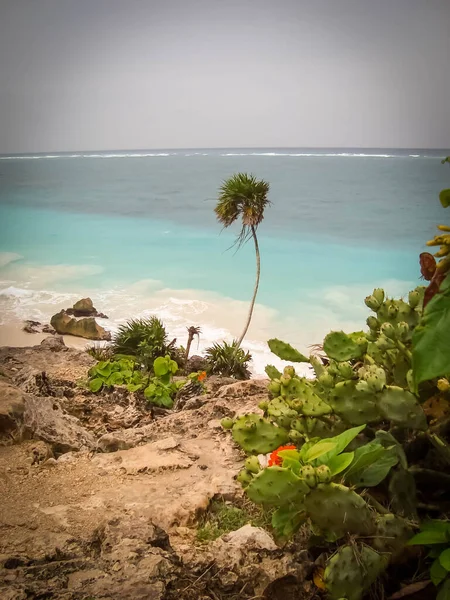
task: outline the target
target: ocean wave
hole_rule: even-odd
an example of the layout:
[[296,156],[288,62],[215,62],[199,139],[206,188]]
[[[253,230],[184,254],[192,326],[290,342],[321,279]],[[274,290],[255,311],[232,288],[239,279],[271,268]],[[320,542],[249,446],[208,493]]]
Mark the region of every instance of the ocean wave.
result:
[[[49,289],[34,289],[17,281],[0,281],[0,325],[19,323],[27,319],[49,322],[52,315],[64,308],[70,307],[82,297],[91,296],[96,307],[108,315],[109,319],[101,320],[101,324],[113,333],[131,318],[143,318],[154,315],[162,319],[171,338],[176,338],[181,345],[186,344],[187,328],[192,325],[202,327],[199,345],[194,346],[192,353],[202,352],[215,342],[225,340],[230,341],[239,334],[248,312],[248,302],[237,300],[214,292],[201,290],[165,288],[160,281],[144,279],[128,286],[102,290],[76,287],[77,292],[69,291],[60,292]],[[297,301],[293,299],[292,306],[281,314],[278,310],[263,304],[257,304],[251,326],[243,345],[253,355],[252,372],[256,375],[263,375],[266,364],[273,364],[281,369],[287,364],[273,355],[265,342],[272,337],[284,339],[308,355],[309,346],[322,341],[323,337],[332,329],[351,331],[364,329],[368,311],[361,299],[374,287],[383,287],[389,295],[397,297],[405,294],[417,284],[407,281],[389,280],[385,281],[374,281],[373,285],[357,284],[346,286],[330,286],[301,295]],[[305,365],[300,365],[298,372],[308,376],[311,370]]]
[[342,157],[353,158],[357,157],[366,158],[408,158],[404,155],[394,154],[377,154],[355,153],[315,153],[311,152],[293,153],[285,153],[269,152],[265,153],[261,152],[254,152],[250,153],[223,153],[219,156],[225,157],[234,156],[256,156],[279,157],[315,157],[319,158],[326,157]]
[[0,156],[0,160],[30,160],[96,158],[100,159],[131,158],[171,157],[176,156],[190,157],[203,156],[240,157],[254,156],[269,157],[303,157],[326,158],[332,157],[353,158],[423,158],[434,159],[444,158],[444,156],[435,156],[424,154],[399,154],[377,153],[349,152],[253,152],[196,152],[175,151],[171,152],[110,152],[58,154],[15,155]]

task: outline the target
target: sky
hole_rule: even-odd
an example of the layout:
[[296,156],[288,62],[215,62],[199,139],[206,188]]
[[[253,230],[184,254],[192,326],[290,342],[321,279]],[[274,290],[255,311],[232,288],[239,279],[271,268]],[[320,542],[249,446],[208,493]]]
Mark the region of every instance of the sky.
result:
[[241,147],[362,147],[449,148],[450,142],[450,0],[0,0],[0,154],[88,150]]

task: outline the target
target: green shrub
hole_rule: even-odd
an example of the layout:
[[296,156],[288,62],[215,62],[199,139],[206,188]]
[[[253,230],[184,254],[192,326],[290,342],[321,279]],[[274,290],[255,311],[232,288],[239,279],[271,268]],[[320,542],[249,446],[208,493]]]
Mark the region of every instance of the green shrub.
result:
[[174,382],[173,375],[177,372],[178,368],[177,363],[170,358],[170,356],[156,358],[153,365],[155,376],[150,381],[144,392],[145,398],[150,402],[160,407],[169,408],[173,408],[173,400],[178,390],[186,384],[186,380]]
[[207,367],[207,373],[229,377],[233,377],[240,380],[245,380],[250,379],[251,374],[247,366],[252,359],[251,354],[238,347],[235,340],[230,345],[225,341],[221,343],[215,343],[207,349],[205,353],[208,366]]
[[174,358],[176,354],[175,340],[169,343],[167,333],[161,320],[153,316],[148,319],[132,319],[125,324],[120,326],[118,332],[114,335],[112,347],[114,354],[123,354],[135,356],[140,363],[150,370],[156,358],[168,355]]
[[101,361],[90,369],[88,373],[89,377],[89,381],[88,386],[91,392],[97,393],[104,387],[112,387],[118,385],[141,385],[143,376],[142,372],[136,369],[136,363],[132,357],[123,357],[117,360],[111,360]]

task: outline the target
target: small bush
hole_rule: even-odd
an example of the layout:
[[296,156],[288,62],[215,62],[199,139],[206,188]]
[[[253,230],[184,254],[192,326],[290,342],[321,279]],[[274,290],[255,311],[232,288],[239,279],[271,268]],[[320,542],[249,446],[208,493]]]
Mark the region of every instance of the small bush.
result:
[[207,370],[209,374],[214,374],[229,377],[233,377],[240,380],[245,380],[250,379],[251,374],[248,368],[248,364],[252,359],[251,353],[244,351],[241,347],[237,348],[236,340],[229,344],[227,342],[215,343],[211,347],[206,350]]
[[175,347],[175,340],[169,343],[167,333],[161,320],[153,316],[148,319],[134,319],[121,326],[114,337],[112,346],[114,354],[122,354],[136,356],[139,362],[150,370],[156,358],[168,355],[172,358],[176,358],[177,351]]

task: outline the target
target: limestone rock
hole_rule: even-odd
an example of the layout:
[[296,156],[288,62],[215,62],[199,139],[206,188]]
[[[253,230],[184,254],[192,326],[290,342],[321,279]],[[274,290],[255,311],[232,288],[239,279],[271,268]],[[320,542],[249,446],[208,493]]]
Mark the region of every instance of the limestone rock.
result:
[[89,316],[103,318],[108,318],[105,314],[98,312],[96,308],[93,305],[92,299],[88,297],[80,300],[75,303],[71,309],[67,309],[66,312],[67,314],[72,315],[76,317],[80,317]]
[[42,341],[40,345],[47,348],[53,352],[58,352],[62,350],[67,349],[66,345],[65,345],[63,337],[60,335],[55,334],[46,338]]
[[95,442],[93,435],[80,425],[78,419],[70,415],[64,414],[59,405],[51,398],[37,398],[33,396],[27,396],[25,404],[25,408],[23,418],[25,431],[29,437],[42,440],[50,445],[55,456],[74,450],[79,450],[84,447],[90,448],[94,448]]
[[216,564],[221,570],[218,576],[221,583],[224,587],[233,586],[242,581],[254,581],[254,593],[259,597],[264,597],[265,590],[276,581],[290,576],[301,582],[310,566],[307,551],[301,558],[281,552],[271,537],[265,530],[250,525],[246,525],[240,529],[223,536],[211,544],[211,550],[215,558]]
[[0,380],[0,436],[8,436],[21,428],[23,421],[23,416],[25,409],[25,394],[19,389]]
[[67,334],[94,340],[111,340],[111,333],[107,331],[101,326],[97,324],[94,317],[86,317],[78,319],[70,316],[66,311],[62,310],[51,318],[51,324],[59,334]]
[[200,371],[205,371],[207,366],[207,361],[204,357],[196,355],[192,355],[188,360],[184,368],[186,374],[194,373]]

